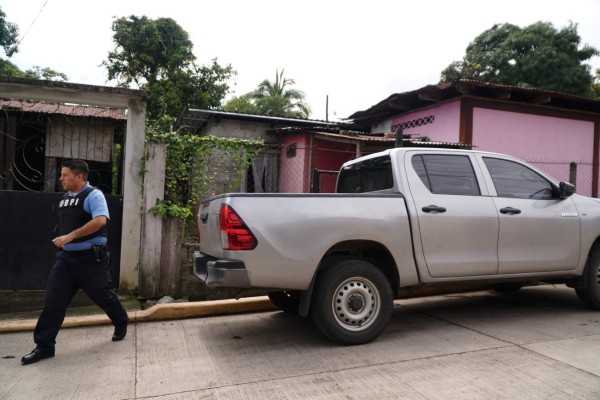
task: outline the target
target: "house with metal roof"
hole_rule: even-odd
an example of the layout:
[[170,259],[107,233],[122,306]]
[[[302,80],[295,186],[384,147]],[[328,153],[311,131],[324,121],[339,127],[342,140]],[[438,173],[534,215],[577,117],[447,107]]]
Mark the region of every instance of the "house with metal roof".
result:
[[598,197],[600,129],[600,99],[594,99],[528,87],[518,87],[467,80],[460,80],[456,82],[429,85],[413,91],[393,94],[366,110],[355,112],[348,119],[357,124],[370,126],[371,133],[393,132],[400,126],[405,134],[427,136],[433,141],[458,142],[482,150],[509,154],[530,162],[559,180],[576,183],[578,193]]
[[64,159],[82,159],[87,161],[90,166],[90,179],[93,184],[108,194],[122,194],[122,186],[119,179],[113,179],[112,172],[113,155],[122,158],[122,152],[114,150],[122,147],[127,117],[124,109],[70,104],[61,104],[10,99],[0,99],[0,160],[0,190],[20,190],[46,192],[61,192],[58,184],[59,166]]
[[[395,136],[382,133],[369,133],[369,126],[360,124],[256,115],[210,110],[203,110],[186,108],[174,126],[180,131],[202,135],[212,134],[216,136],[249,139],[262,138],[268,146],[259,156],[255,157],[239,188],[234,189],[244,192],[324,193],[334,192],[337,173],[343,163],[358,157],[395,147]],[[460,148],[464,146],[459,143],[434,142],[426,137],[407,134],[404,140],[404,146],[419,146]],[[227,187],[228,176],[220,173],[214,187],[222,188]]]

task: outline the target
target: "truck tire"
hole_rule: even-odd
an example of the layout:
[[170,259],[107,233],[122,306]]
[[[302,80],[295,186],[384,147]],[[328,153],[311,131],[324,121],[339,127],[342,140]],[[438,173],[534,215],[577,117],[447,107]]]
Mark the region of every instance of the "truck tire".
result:
[[393,307],[393,296],[390,283],[384,274],[372,264],[361,260],[345,260],[337,262],[326,269],[317,277],[311,307],[311,316],[320,332],[335,342],[345,345],[354,345],[367,343],[378,337],[383,331],[391,319]]
[[578,297],[585,306],[592,309],[600,310],[600,246],[596,245],[592,250],[584,271],[586,284],[585,287],[579,289],[575,289]]
[[267,294],[270,300],[277,308],[286,313],[293,314],[298,314],[299,310],[300,298],[300,291],[290,290],[291,291],[286,291],[270,292]]

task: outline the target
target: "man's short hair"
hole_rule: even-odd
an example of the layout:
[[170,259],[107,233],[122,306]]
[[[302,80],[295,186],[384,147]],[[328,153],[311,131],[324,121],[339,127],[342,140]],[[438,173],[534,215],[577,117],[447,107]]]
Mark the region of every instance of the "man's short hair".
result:
[[82,174],[84,179],[87,179],[89,173],[89,169],[88,165],[85,161],[81,160],[77,160],[73,159],[74,160],[64,160],[61,167],[68,168],[74,173],[77,174]]

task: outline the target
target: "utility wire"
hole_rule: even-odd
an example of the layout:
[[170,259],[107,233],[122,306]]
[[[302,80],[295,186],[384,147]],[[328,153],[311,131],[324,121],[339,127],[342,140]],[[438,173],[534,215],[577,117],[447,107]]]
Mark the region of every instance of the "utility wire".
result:
[[49,0],[46,0],[39,11],[35,18],[24,34],[22,36],[16,46],[17,49],[18,47],[26,36],[32,27],[38,19]]

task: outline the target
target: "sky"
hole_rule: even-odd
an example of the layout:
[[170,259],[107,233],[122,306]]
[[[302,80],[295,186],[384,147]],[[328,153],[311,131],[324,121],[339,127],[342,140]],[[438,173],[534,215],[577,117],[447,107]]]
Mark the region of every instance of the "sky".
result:
[[[8,21],[18,24],[22,36],[19,51],[10,60],[23,70],[36,66],[47,67],[67,74],[69,82],[108,86],[106,69],[100,65],[114,48],[112,22],[115,18],[144,15],[150,18],[168,17],[173,19],[190,35],[198,62],[207,65],[216,57],[220,65],[230,64],[238,72],[230,83],[234,95],[241,95],[254,89],[264,79],[274,80],[276,69],[285,69],[284,76],[295,80],[295,88],[303,91],[312,112],[310,118],[333,121],[346,118],[354,112],[364,110],[393,94],[410,91],[439,82],[441,71],[452,62],[461,60],[469,43],[496,23],[509,23],[524,27],[538,21],[551,22],[559,30],[571,21],[577,24],[582,43],[600,49],[600,0],[506,0],[499,2],[459,0],[382,1],[328,0],[277,1],[257,0],[197,1],[184,0],[105,0],[98,2],[71,0],[0,0],[0,5]],[[600,57],[593,57],[588,63],[594,72],[600,66]],[[329,114],[325,114],[327,96],[329,100]]]

